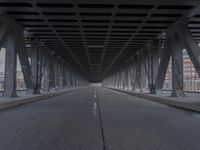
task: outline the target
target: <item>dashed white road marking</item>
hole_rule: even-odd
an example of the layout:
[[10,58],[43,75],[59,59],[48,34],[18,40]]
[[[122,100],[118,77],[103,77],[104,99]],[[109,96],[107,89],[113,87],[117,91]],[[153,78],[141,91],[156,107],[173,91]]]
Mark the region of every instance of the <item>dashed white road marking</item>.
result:
[[96,93],[96,88],[94,91],[94,98],[98,97],[97,96]]
[[98,103],[94,102],[93,107],[93,114],[95,118],[97,115],[97,104]]

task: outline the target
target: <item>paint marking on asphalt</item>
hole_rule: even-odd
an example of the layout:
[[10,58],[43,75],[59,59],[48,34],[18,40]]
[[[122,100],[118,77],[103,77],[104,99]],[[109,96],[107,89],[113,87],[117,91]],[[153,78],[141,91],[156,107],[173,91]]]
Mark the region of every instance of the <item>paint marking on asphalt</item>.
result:
[[97,115],[97,104],[98,103],[94,102],[93,107],[93,114],[95,118]]
[[96,93],[96,88],[94,91],[94,98],[98,97],[97,96]]
[[103,125],[101,112],[100,107],[99,99],[97,98],[96,97],[97,101],[97,107],[98,111],[97,109],[98,112],[100,124],[101,131],[102,137],[103,146],[103,150],[106,150],[106,146],[105,142],[104,133]]

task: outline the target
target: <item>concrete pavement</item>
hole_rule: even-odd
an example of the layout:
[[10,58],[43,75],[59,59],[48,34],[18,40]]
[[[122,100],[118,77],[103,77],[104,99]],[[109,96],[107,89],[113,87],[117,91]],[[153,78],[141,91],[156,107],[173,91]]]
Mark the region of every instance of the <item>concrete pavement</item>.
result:
[[199,137],[200,139],[200,116],[199,114],[170,107],[143,99],[108,89],[91,87],[87,88],[84,88],[62,95],[48,99],[44,101],[40,101],[5,110],[0,111],[0,118],[1,122],[0,127],[0,149],[5,150],[20,150],[24,149],[29,150],[109,150],[199,150],[200,146]]
[[99,90],[99,95],[103,124],[104,126],[106,146],[108,150],[173,150],[199,150],[200,146],[199,140],[200,136],[200,116],[198,113],[194,113],[178,109],[161,104],[153,102],[140,98],[132,96],[127,95],[127,94],[107,89]]
[[55,96],[61,95],[65,93],[71,92],[78,89],[82,88],[83,87],[79,87],[77,88],[73,88],[67,89],[60,91],[52,91],[49,93],[33,94],[25,94],[18,97],[7,98],[1,97],[0,100],[0,110],[6,109],[20,105],[26,104],[28,103],[35,102],[40,100],[44,100]]

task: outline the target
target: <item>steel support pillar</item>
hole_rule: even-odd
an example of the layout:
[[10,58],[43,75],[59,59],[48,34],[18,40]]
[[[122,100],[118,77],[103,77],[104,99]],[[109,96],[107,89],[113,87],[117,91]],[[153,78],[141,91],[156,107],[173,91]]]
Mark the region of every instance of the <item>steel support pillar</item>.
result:
[[74,87],[74,79],[72,71],[70,71],[70,87]]
[[152,48],[148,48],[148,62],[147,60],[148,64],[148,68],[146,72],[147,72],[148,80],[148,82],[149,90],[151,94],[155,94],[155,88],[153,80],[153,67],[154,69],[153,64],[153,51],[152,53],[153,49]]
[[190,58],[200,78],[200,48],[195,41],[193,36],[188,27],[188,21],[186,20],[183,21],[185,22],[181,22],[177,30],[177,32],[179,35],[179,36],[183,42],[184,46],[185,47]]
[[155,48],[152,53],[152,60],[153,58],[152,63],[152,78],[154,89],[155,91],[155,85],[156,77],[158,73],[159,61],[159,53],[160,49],[159,48]]
[[54,61],[52,52],[50,49],[49,56],[49,68],[50,74],[49,72],[50,84],[50,89],[56,90],[55,89],[56,87],[55,82],[55,78],[54,65]]
[[129,80],[128,71],[129,64],[127,63],[126,62],[125,69],[125,73],[124,71],[125,75],[124,74],[125,78],[125,82],[124,80],[126,88],[128,91],[129,87],[129,82],[128,78]]
[[33,94],[39,94],[40,92],[41,87],[40,78],[40,63],[41,63],[40,61],[39,42],[35,40],[33,42],[32,40],[31,47],[31,64],[32,78],[34,87],[33,92]]
[[53,55],[54,61],[53,65],[54,75],[55,89],[56,91],[59,90],[59,61],[56,55],[54,57]]
[[142,92],[141,81],[141,62],[140,58],[141,58],[140,54],[138,55],[137,56],[137,61],[136,68],[135,77],[135,81],[136,89],[137,87],[140,91],[141,92]]
[[171,40],[172,46],[172,92],[171,96],[174,97],[183,96],[181,97],[185,96],[183,89],[183,65],[182,50],[182,46],[181,41],[178,35],[175,33],[171,39],[172,41]]
[[113,76],[113,87],[116,88],[117,87],[116,84],[116,74],[117,76],[116,72]]
[[71,74],[71,70],[69,68],[68,71],[68,87],[71,88],[72,86]]
[[[80,85],[87,84],[87,81],[82,80],[81,76],[72,70],[71,68],[67,69],[60,58],[61,61],[55,63],[53,58],[54,52],[45,45],[41,45],[37,42],[32,42],[31,50],[31,54],[29,53],[30,58],[31,56],[31,65],[30,65],[23,37],[23,28],[14,20],[6,16],[0,16],[0,49],[5,42],[6,44],[6,48],[5,71],[4,91],[3,96],[6,97],[13,97],[17,96],[16,91],[16,82],[17,60],[17,54],[18,54],[27,89],[28,93],[34,93],[36,94],[40,92],[41,84],[43,79],[43,90],[48,93],[52,88],[56,88],[63,89],[66,85],[75,87]],[[59,67],[61,71],[57,71]],[[41,48],[44,48],[44,50],[41,51]],[[59,82],[58,80],[59,77]]]
[[66,78],[66,87],[69,88],[70,86],[70,73],[68,67],[67,69],[67,65],[65,70]]
[[120,88],[120,72],[118,70],[117,77],[117,86],[119,90]]
[[135,91],[135,80],[136,76],[135,78],[136,72],[136,64],[137,62],[135,56],[134,59],[132,61],[130,70],[131,80],[131,87],[132,91]]
[[120,88],[121,89],[123,89],[123,73],[121,68],[119,73],[120,75],[119,76]]
[[59,69],[60,69],[59,73],[60,72],[59,85],[59,90],[63,90],[64,88],[64,70],[62,65],[60,65]]
[[126,72],[125,74],[125,68],[123,68],[122,71],[122,89],[125,90],[126,84],[126,74],[125,76]]
[[23,36],[24,35],[19,35],[21,36],[17,38],[17,44],[16,42],[17,47],[17,51],[19,59],[21,65],[22,73],[23,71],[24,80],[26,84],[27,89],[27,93],[28,93],[32,94],[33,92],[34,86],[33,82],[33,78],[31,70],[31,68],[28,58],[28,56],[24,41]]
[[131,81],[130,68],[131,68],[130,65],[130,61],[128,61],[127,64],[127,77],[128,83],[127,81],[128,89],[129,90],[131,90]]
[[74,77],[76,78],[74,78],[75,80],[75,85],[77,88],[78,84],[77,76],[76,73]]
[[7,39],[6,50],[5,67],[5,73],[4,84],[4,88],[3,97],[15,97],[17,96],[16,91],[16,82],[17,60],[16,40],[16,37],[14,33],[12,32],[11,31],[8,35]]
[[156,77],[155,86],[156,94],[162,94],[162,88],[164,83],[165,77],[167,70],[171,54],[171,38],[169,37],[167,37],[165,46],[163,50],[162,49],[162,54],[159,65],[158,72]]
[[73,72],[72,71],[71,77],[72,83],[72,87],[76,87],[75,78],[75,76]]
[[63,78],[64,76],[63,81],[64,83],[63,84],[64,88],[67,88],[67,83],[68,85],[67,80],[67,76],[66,67],[64,63],[63,65]]
[[120,89],[118,88],[120,88],[119,83],[119,71],[117,71],[116,74],[116,88]]
[[45,92],[49,92],[50,90],[50,63],[48,59],[47,58],[45,65],[43,69],[45,70],[43,71],[44,75],[43,88],[44,93]]
[[[140,63],[141,67],[140,72],[141,70],[141,81],[140,79],[141,84],[141,88],[142,90],[146,88],[146,79],[147,75],[145,70],[146,64],[141,62],[141,61],[145,62],[146,60],[145,59],[147,58],[143,57],[142,58],[144,59],[140,59]],[[140,56],[140,58],[141,58],[141,57]]]
[[43,59],[44,59],[42,54],[41,47],[40,45],[39,48],[39,57],[38,70],[38,85],[40,89],[41,92],[41,90],[43,75],[43,71],[42,73],[43,69]]
[[149,57],[148,64],[149,62],[148,68],[149,78],[148,82],[149,80],[149,85],[150,93],[152,94],[156,94],[155,86],[156,78],[156,77],[158,73],[159,59],[158,48],[153,48],[149,50]]

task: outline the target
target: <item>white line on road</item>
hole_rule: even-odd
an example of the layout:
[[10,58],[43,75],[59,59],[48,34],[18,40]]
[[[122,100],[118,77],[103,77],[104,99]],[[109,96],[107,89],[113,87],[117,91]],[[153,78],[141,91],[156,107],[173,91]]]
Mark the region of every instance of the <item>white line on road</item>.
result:
[[94,91],[94,98],[98,97],[97,96],[96,93],[96,88]]
[[95,102],[93,106],[93,114],[95,118],[97,115],[97,103]]

